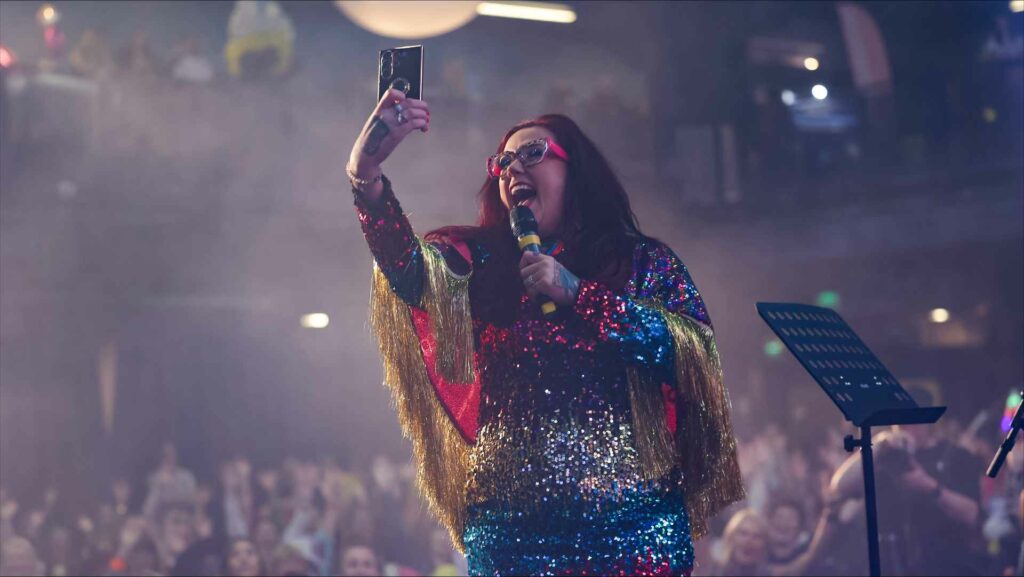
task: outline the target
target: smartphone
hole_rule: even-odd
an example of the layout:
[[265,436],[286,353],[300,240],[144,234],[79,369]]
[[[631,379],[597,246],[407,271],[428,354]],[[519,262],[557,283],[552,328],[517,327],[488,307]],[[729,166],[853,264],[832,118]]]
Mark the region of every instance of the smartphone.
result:
[[423,59],[423,45],[400,47],[381,50],[379,56],[378,87],[378,103],[387,90],[393,87],[403,91],[408,98],[422,99]]

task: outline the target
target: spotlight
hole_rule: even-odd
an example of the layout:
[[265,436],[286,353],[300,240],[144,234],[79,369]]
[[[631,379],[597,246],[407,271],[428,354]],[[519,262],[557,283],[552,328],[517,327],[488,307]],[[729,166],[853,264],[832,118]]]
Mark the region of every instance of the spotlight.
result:
[[804,66],[807,70],[812,71],[816,71],[819,67],[819,61],[815,58],[809,57],[804,59]]
[[824,85],[818,84],[813,87],[811,92],[813,97],[818,100],[825,100],[828,96],[828,90]]
[[944,323],[948,321],[950,317],[950,314],[948,310],[943,308],[935,308],[930,313],[930,320],[935,323]]
[[36,18],[40,25],[45,26],[49,26],[55,24],[60,18],[60,13],[50,4],[43,4],[36,13]]

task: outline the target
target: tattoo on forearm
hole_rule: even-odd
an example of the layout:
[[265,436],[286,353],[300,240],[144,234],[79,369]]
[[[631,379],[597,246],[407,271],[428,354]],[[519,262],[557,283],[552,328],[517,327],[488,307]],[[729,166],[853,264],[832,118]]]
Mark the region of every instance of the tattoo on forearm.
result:
[[363,147],[363,152],[369,155],[374,155],[379,151],[382,141],[389,134],[390,128],[384,122],[381,117],[376,116],[371,124],[368,135]]
[[580,282],[579,278],[565,268],[560,266],[555,281],[555,286],[559,287],[564,293],[567,299],[571,301],[576,297],[579,288]]

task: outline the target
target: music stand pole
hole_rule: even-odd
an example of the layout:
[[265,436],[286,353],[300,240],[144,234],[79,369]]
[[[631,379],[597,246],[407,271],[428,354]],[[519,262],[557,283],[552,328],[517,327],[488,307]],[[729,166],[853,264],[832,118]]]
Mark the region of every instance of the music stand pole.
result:
[[855,448],[860,447],[864,481],[866,518],[870,573],[871,577],[880,577],[881,573],[879,544],[877,520],[877,509],[871,431],[871,426],[861,426],[861,439],[855,439],[851,436],[847,436],[844,440],[844,447],[847,452],[852,452]]

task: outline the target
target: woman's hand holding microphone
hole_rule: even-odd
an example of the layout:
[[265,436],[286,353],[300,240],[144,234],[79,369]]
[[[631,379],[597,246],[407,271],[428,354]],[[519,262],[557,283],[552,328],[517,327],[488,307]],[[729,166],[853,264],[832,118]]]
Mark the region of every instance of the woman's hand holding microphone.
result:
[[553,302],[561,308],[571,308],[576,301],[580,286],[580,279],[566,268],[553,257],[548,255],[530,252],[524,252],[519,263],[520,275],[527,293],[531,299],[540,294],[546,295]]
[[366,122],[359,136],[354,143],[347,166],[347,173],[355,188],[359,190],[364,200],[371,204],[377,201],[383,192],[381,164],[395,149],[402,140],[414,130],[429,131],[430,112],[426,101],[408,98],[402,91],[392,88],[385,93]]

